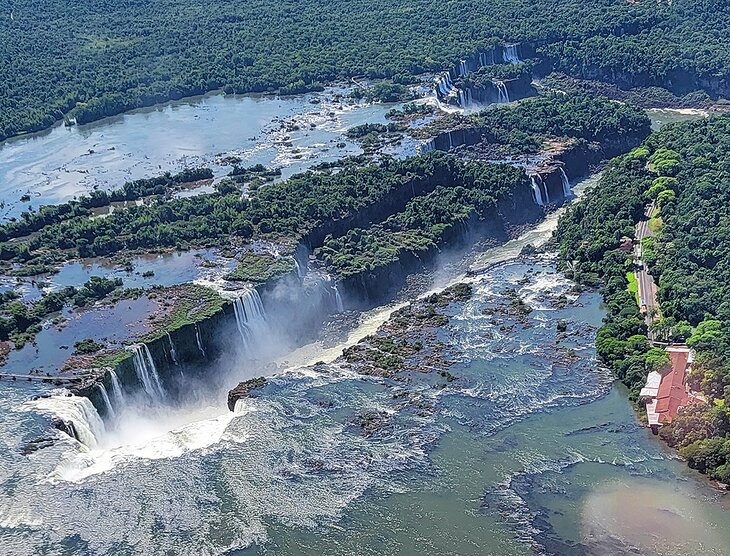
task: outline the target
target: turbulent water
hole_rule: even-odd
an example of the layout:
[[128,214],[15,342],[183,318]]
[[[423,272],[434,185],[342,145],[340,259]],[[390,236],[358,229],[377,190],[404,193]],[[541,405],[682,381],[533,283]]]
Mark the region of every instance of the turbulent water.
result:
[[[30,391],[0,383],[0,520],[0,541],[4,554],[442,554],[725,554],[730,542],[730,520],[712,494],[639,425],[625,397],[595,360],[592,338],[603,317],[597,293],[581,293],[555,269],[552,256],[523,260],[514,258],[523,244],[545,242],[555,222],[554,216],[530,233],[473,261],[473,299],[449,308],[452,319],[439,338],[449,344],[455,379],[446,389],[433,389],[427,376],[396,386],[380,378],[358,376],[332,361],[340,349],[325,351],[312,347],[289,355],[290,362],[326,361],[318,365],[294,367],[271,378],[258,397],[239,402],[234,413],[225,410],[225,389],[208,392],[180,407],[121,399],[114,387],[108,395],[117,417],[102,424],[83,400],[61,397],[28,401]],[[87,424],[75,440],[60,432],[61,442],[26,456],[19,453],[23,443],[45,433],[49,415]],[[366,438],[355,423],[358,415],[377,410],[388,417],[385,427]],[[352,343],[384,321],[394,306],[370,312],[347,342]],[[398,393],[406,389],[419,401],[416,408],[401,406]],[[230,385],[254,371],[243,364],[231,370]],[[520,315],[505,312],[517,298],[530,308]],[[566,334],[558,334],[557,322],[565,321]]]

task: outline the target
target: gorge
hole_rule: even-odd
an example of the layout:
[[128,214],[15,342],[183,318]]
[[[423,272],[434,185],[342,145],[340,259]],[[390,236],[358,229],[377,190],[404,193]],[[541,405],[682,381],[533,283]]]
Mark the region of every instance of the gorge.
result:
[[[117,174],[104,178],[100,163],[97,188],[73,179],[67,196],[39,187],[47,204],[64,209],[28,213],[32,231],[10,220],[23,206],[8,204],[1,245],[3,362],[0,368],[0,516],[0,541],[7,553],[132,554],[541,554],[724,554],[730,545],[726,501],[640,425],[623,387],[596,358],[597,331],[614,312],[577,272],[572,276],[551,235],[587,206],[575,200],[606,193],[618,163],[656,141],[648,116],[639,108],[581,94],[536,90],[521,60],[534,56],[528,44],[499,41],[498,48],[459,58],[455,75],[442,75],[433,93],[430,76],[408,90],[428,97],[412,103],[375,104],[348,96],[373,83],[357,82],[345,95],[328,90],[288,99],[242,98],[243,116],[226,107],[229,137],[209,135],[193,161],[208,178],[192,187],[177,174],[164,176],[164,188],[97,213],[86,211],[77,194],[119,190]],[[0,147],[34,158],[34,141],[79,146],[79,134],[88,133],[100,141],[120,122],[102,122]],[[124,136],[164,118],[205,116],[224,97],[128,116]],[[486,79],[495,90],[463,89],[464,100],[507,104],[477,112],[457,111],[433,97],[468,79]],[[131,176],[151,178],[149,167],[186,173],[180,159],[151,159]],[[367,125],[365,137],[394,139],[370,150],[345,129]],[[142,162],[144,143],[125,149]],[[490,71],[523,72],[513,82]],[[23,183],[23,161],[8,173]]]

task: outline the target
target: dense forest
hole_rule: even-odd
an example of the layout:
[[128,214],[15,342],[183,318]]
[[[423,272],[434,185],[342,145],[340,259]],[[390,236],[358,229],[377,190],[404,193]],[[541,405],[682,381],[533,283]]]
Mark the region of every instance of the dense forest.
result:
[[357,75],[392,78],[397,83],[408,82],[412,75],[451,67],[461,56],[503,41],[525,41],[536,47],[538,58],[549,66],[574,76],[606,80],[629,86],[661,85],[679,90],[703,88],[722,93],[727,89],[730,55],[726,30],[730,24],[730,6],[718,0],[676,0],[672,2],[608,0],[584,1],[513,0],[449,2],[401,0],[397,2],[303,0],[234,2],[230,0],[215,0],[202,4],[186,0],[158,3],[128,1],[100,4],[86,0],[75,2],[70,10],[67,1],[48,0],[41,9],[31,0],[10,0],[0,14],[0,128],[0,139],[24,132],[46,128],[71,110],[80,124],[137,107],[217,89],[232,93],[280,90],[285,93],[321,89],[321,83]]
[[657,207],[649,222],[656,235],[645,244],[645,258],[651,274],[658,279],[661,318],[652,325],[653,333],[660,338],[686,342],[698,353],[689,379],[692,386],[706,397],[709,403],[691,405],[660,433],[670,445],[678,447],[691,466],[724,482],[730,482],[730,308],[728,285],[730,281],[730,163],[730,116],[721,116],[705,120],[671,125],[648,138],[644,145],[611,164],[596,189],[562,218],[557,232],[563,263],[583,283],[602,284],[609,314],[597,337],[597,348],[600,355],[629,387],[635,397],[648,372],[664,364],[662,350],[651,347],[646,337],[647,330],[633,295],[628,290],[627,271],[631,270],[630,253],[621,248],[626,239],[634,236],[634,225],[641,217],[645,205],[653,201]]
[[[234,165],[229,179],[217,184],[215,193],[188,198],[166,199],[161,194],[183,182],[210,177],[210,170],[202,168],[128,183],[116,191],[98,194],[58,206],[41,208],[0,229],[0,260],[20,263],[11,273],[31,274],[51,270],[56,264],[69,258],[113,255],[124,250],[224,246],[264,237],[295,242],[323,222],[341,219],[383,198],[407,181],[432,176],[449,176],[450,180],[441,185],[462,185],[468,188],[481,178],[481,186],[493,200],[513,188],[517,178],[512,175],[507,186],[497,186],[504,180],[495,178],[495,183],[479,175],[479,167],[460,162],[454,157],[439,152],[400,161],[388,159],[377,165],[369,163],[360,157],[337,163],[336,171],[324,165],[318,169],[260,188],[252,186],[273,178],[278,174],[263,167],[242,168]],[[561,137],[600,140],[642,137],[649,131],[649,121],[645,114],[639,110],[602,99],[593,99],[583,96],[549,95],[516,105],[485,112],[477,121],[507,135],[507,140],[519,142],[528,136],[531,148],[538,148],[546,137],[559,133]],[[136,198],[153,194],[145,205],[128,207],[101,218],[90,218],[89,209],[104,201]],[[486,201],[474,199],[464,197],[438,209],[451,212],[450,220],[458,213]],[[433,206],[415,203],[408,210],[419,211],[435,224],[444,224],[443,216],[434,217]],[[234,277],[245,279],[266,274],[241,269]],[[392,220],[388,229],[412,230],[413,226]],[[248,195],[242,195],[243,184],[248,184]],[[429,231],[429,241],[436,241],[438,237]],[[414,238],[401,234],[404,243]],[[32,236],[18,237],[32,231]]]

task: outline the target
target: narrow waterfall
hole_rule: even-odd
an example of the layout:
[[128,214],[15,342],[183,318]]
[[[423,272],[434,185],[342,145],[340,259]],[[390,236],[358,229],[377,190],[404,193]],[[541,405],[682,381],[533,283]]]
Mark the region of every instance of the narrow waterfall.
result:
[[562,166],[559,170],[561,174],[563,193],[564,197],[568,198],[571,194],[571,188],[569,180]]
[[207,356],[203,346],[197,322],[195,325],[196,340],[198,348],[203,358],[207,359]]
[[173,362],[176,366],[180,366],[177,358],[176,352],[172,338],[169,332],[166,333],[170,346],[170,355]]
[[295,256],[293,258],[296,269],[298,277],[300,280],[304,278],[304,272],[301,265]]
[[497,88],[499,97],[498,103],[509,103],[510,101],[508,91],[504,82],[496,80],[494,82]]
[[540,206],[544,206],[545,204],[543,200],[542,193],[539,185],[537,181],[535,176],[530,176],[530,180],[532,185],[533,196],[536,203]]
[[111,391],[111,397],[113,397],[116,405],[118,407],[122,406],[125,402],[125,397],[118,377],[115,371],[110,369]]
[[472,89],[470,88],[466,90],[466,99],[467,105],[471,105],[472,103]]
[[547,184],[539,174],[537,175],[539,182],[542,187],[544,194],[545,203],[549,205],[550,201],[549,190]]
[[459,88],[458,93],[458,102],[460,106],[465,107],[466,107],[467,103],[466,96],[465,92]]
[[105,407],[105,411],[106,415],[113,418],[117,415],[110,400],[110,398],[104,385],[102,382],[97,382],[96,384],[99,390],[103,402]]
[[461,60],[459,66],[460,70],[460,74],[461,76],[465,76],[469,73],[468,71],[467,64],[465,60]]
[[234,300],[234,311],[238,330],[245,347],[249,348],[249,341],[264,332],[266,327],[266,321],[265,312],[261,298],[257,290],[253,288]]
[[518,52],[518,44],[512,44],[510,45],[504,45],[503,50],[503,59],[505,63],[516,64],[521,63]]
[[165,393],[160,381],[158,373],[152,357],[146,344],[139,344],[131,347],[133,351],[133,362],[136,374],[146,393],[154,400],[161,400],[165,397]]
[[449,150],[451,150],[452,149],[454,145],[453,144],[452,135],[451,131],[448,131],[447,134],[449,141]]
[[337,286],[336,282],[333,287],[333,290],[335,295],[336,309],[338,313],[340,313],[344,312],[344,306],[342,298]]

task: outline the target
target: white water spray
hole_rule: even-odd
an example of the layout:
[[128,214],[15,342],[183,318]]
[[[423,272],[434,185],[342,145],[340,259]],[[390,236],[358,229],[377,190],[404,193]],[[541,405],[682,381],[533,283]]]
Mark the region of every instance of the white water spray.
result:
[[260,337],[266,326],[265,312],[261,298],[257,290],[252,288],[239,297],[235,299],[233,304],[237,327],[243,343],[244,347],[249,348],[251,340]]
[[518,52],[518,44],[512,44],[510,45],[505,45],[503,49],[503,59],[505,63],[516,64],[521,63]]
[[559,169],[561,176],[563,192],[564,197],[568,198],[571,194],[571,188],[569,180],[563,168],[561,166]]
[[117,407],[124,405],[125,401],[125,397],[118,376],[114,370],[110,370],[111,390],[111,397],[113,397]]
[[133,353],[133,362],[137,376],[145,391],[153,400],[161,400],[165,397],[165,393],[160,381],[158,373],[152,357],[146,344],[140,344],[131,346]]
[[540,207],[545,205],[540,187],[535,176],[530,176],[530,180],[532,185],[533,196],[536,202]]
[[104,424],[95,408],[89,399],[85,397],[65,395],[56,395],[45,398],[40,398],[31,403],[40,411],[61,419],[66,423],[71,423],[77,440],[89,448],[96,448],[106,432]]
[[510,101],[509,94],[506,86],[504,82],[495,80],[494,83],[497,88],[499,97],[498,98],[498,103],[509,103]]
[[344,306],[342,298],[337,286],[337,284],[334,284],[333,289],[335,295],[336,309],[338,313],[340,313],[344,312]]
[[111,418],[116,417],[116,413],[110,400],[110,398],[104,385],[102,382],[97,382],[96,385],[98,387],[103,403],[104,403],[106,415]]

